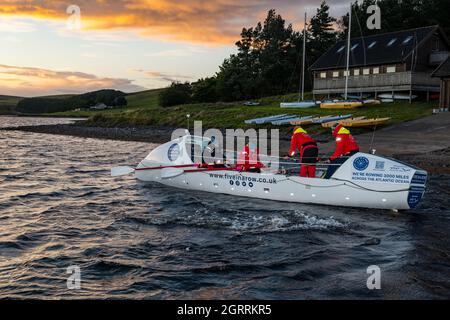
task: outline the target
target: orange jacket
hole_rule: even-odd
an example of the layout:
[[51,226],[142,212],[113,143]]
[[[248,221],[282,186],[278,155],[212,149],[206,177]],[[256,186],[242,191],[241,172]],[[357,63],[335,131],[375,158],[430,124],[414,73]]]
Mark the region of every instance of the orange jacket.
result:
[[345,128],[341,125],[338,125],[333,131],[333,135],[336,139],[336,150],[330,158],[330,160],[335,160],[335,159],[348,154],[351,152],[359,151],[359,146],[353,137],[350,133],[350,131]]

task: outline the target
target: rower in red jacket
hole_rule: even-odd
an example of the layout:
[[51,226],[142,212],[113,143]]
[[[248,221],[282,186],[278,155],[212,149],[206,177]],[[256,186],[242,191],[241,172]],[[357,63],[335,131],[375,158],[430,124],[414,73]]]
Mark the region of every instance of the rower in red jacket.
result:
[[349,130],[344,127],[340,124],[334,128],[332,133],[335,138],[336,142],[336,149],[334,153],[330,158],[331,161],[333,161],[340,157],[346,156],[347,158],[350,154],[352,155],[359,152],[359,146],[351,134]]
[[335,138],[336,144],[336,150],[330,158],[330,165],[325,176],[326,179],[329,179],[344,162],[349,158],[355,154],[359,152],[359,146],[351,134],[349,130],[345,128],[342,124],[337,125],[332,127],[332,134]]
[[244,148],[243,152],[239,153],[238,158],[236,170],[240,171],[249,172],[255,172],[259,173],[264,166],[260,161],[259,154],[259,150],[255,144],[246,144]]
[[303,177],[316,178],[316,164],[318,160],[318,149],[316,141],[311,137],[307,133],[302,127],[298,127],[294,129],[294,133],[291,139],[291,147],[289,152],[289,156],[292,157],[295,155],[296,150],[299,150],[300,154],[301,169],[300,170],[300,176]]

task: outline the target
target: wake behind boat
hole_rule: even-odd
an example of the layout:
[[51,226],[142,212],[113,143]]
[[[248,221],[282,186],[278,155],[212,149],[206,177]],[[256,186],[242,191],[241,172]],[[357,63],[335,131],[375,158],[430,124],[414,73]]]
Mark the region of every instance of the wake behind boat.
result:
[[271,160],[266,161],[260,173],[239,171],[234,164],[206,165],[197,164],[191,151],[194,144],[203,149],[212,141],[207,138],[187,135],[156,147],[135,169],[128,167],[118,167],[111,170],[112,176],[118,176],[133,173],[138,180],[146,182],[156,182],[166,185],[179,188],[270,200],[338,206],[396,210],[408,210],[416,207],[420,202],[425,191],[427,176],[427,172],[409,165],[390,159],[370,154],[358,153],[348,158],[346,162],[336,170],[330,179],[316,178],[303,178],[296,175],[285,174],[280,170],[271,168]]

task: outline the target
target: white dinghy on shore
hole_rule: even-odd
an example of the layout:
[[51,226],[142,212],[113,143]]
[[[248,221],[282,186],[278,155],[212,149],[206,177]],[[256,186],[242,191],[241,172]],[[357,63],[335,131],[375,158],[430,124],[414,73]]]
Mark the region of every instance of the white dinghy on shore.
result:
[[409,165],[391,159],[369,154],[359,153],[352,156],[341,166],[335,172],[330,179],[314,178],[304,178],[280,173],[268,165],[259,173],[237,171],[234,165],[210,165],[206,167],[201,167],[193,161],[191,153],[193,143],[203,148],[211,141],[206,138],[187,135],[159,146],[150,153],[136,168],[126,167],[120,167],[112,169],[112,176],[118,176],[133,173],[138,180],[149,182],[156,182],[173,187],[239,196],[289,202],[393,210],[408,210],[416,207],[420,202],[424,194],[427,180],[427,172]]

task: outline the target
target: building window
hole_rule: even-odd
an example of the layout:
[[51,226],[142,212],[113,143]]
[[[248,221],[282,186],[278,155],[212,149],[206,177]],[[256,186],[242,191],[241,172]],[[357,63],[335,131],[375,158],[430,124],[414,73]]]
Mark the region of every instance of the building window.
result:
[[320,74],[320,78],[327,78],[327,73],[325,72],[321,72]]
[[396,66],[390,66],[392,67],[387,67],[386,72],[389,73],[395,73],[396,71]]
[[408,44],[413,38],[413,36],[408,36],[403,42],[404,45]]
[[334,79],[335,78],[339,77],[340,72],[338,71],[334,71],[333,74]]
[[359,43],[355,43],[357,44],[354,44],[351,48],[352,51],[356,49],[359,45]]
[[438,39],[438,37],[434,37],[433,40],[433,45],[432,50],[435,51],[439,51],[440,47],[439,37]]
[[393,45],[397,40],[397,38],[393,38],[395,39],[390,40],[387,46],[389,47]]
[[372,49],[377,43],[377,41],[373,41],[368,47],[368,49]]
[[369,75],[370,73],[370,69],[369,68],[365,68],[364,70],[363,68],[363,75]]
[[359,76],[360,74],[360,69],[355,69],[353,72],[354,76]]
[[350,76],[350,71],[345,70],[344,73],[344,77],[349,76]]
[[373,74],[379,74],[380,72],[380,68],[379,67],[375,67],[374,69],[373,67]]

